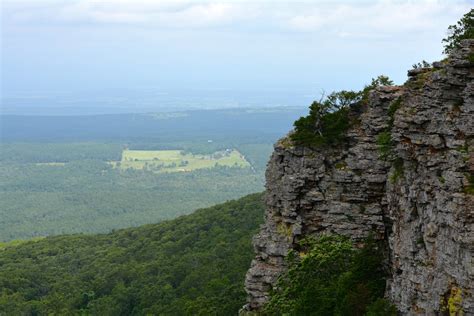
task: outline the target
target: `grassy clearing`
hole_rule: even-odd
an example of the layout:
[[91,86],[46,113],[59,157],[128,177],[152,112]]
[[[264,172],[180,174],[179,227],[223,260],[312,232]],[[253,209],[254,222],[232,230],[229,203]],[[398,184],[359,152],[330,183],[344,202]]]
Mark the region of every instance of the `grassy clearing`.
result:
[[8,247],[13,247],[29,242],[35,242],[45,238],[43,237],[35,237],[25,240],[14,240],[6,242],[0,242],[0,251],[4,250]]
[[167,172],[188,172],[199,169],[212,168],[216,166],[241,167],[242,168],[250,167],[250,164],[240,152],[234,149],[229,149],[224,151],[219,151],[209,155],[197,155],[183,152],[179,150],[124,150],[122,154],[122,158],[120,162],[110,162],[113,166],[122,170],[133,169],[142,169],[160,173]]

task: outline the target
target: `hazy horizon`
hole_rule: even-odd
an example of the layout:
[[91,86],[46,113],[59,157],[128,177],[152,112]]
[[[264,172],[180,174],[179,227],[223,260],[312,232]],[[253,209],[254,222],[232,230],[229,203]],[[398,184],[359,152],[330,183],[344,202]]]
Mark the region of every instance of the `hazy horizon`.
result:
[[456,22],[473,4],[473,0],[455,1],[322,1],[302,2],[266,1],[129,1],[59,0],[17,1],[7,0],[2,2],[2,41],[1,74],[2,114],[28,114],[61,113],[82,114],[142,112],[213,108],[285,106],[306,106],[323,91],[343,89],[359,89],[372,78],[380,74],[388,75],[398,84],[405,82],[407,69],[420,60],[434,61],[442,58],[442,40],[448,26]]

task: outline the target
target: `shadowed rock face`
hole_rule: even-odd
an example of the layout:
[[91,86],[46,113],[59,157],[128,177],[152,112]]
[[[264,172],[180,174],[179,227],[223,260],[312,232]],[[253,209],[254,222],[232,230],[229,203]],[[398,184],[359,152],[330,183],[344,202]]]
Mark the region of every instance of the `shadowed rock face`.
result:
[[[340,147],[314,149],[296,146],[286,136],[277,143],[266,172],[266,222],[254,239],[256,255],[246,276],[245,285],[249,299],[245,310],[258,310],[268,300],[268,292],[285,268],[285,256],[298,240],[306,236],[331,233],[348,236],[357,244],[372,232],[378,238],[386,241],[388,246],[388,260],[392,276],[388,283],[386,294],[403,314],[433,314],[446,308],[448,299],[456,296],[457,308],[468,314],[474,314],[474,302],[472,294],[474,270],[474,191],[468,177],[474,175],[474,65],[469,59],[474,53],[474,41],[464,41],[461,48],[452,54],[446,62],[434,63],[434,68],[423,68],[409,71],[409,79],[403,86],[377,88],[370,96],[368,104],[352,114],[354,123],[347,134],[347,141]],[[381,159],[376,137],[383,131],[390,131],[393,141],[391,160]],[[388,114],[395,104],[399,106],[394,115]]]

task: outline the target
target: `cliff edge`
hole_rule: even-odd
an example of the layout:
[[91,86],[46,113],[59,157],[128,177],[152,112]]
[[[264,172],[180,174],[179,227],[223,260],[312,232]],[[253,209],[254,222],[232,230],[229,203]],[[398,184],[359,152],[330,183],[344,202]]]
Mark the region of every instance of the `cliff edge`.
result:
[[[276,144],[266,172],[266,206],[265,223],[254,239],[256,255],[246,276],[245,285],[248,296],[247,311],[257,311],[267,302],[270,290],[286,267],[285,256],[303,237],[324,234],[337,234],[350,237],[356,244],[361,242],[370,234],[387,243],[387,260],[391,276],[387,283],[386,295],[402,314],[434,314],[446,309],[449,300],[466,314],[474,315],[474,258],[474,40],[466,40],[445,61],[433,63],[433,67],[412,69],[408,72],[409,80],[402,86],[380,87],[371,92],[368,101],[359,108],[350,110],[352,124],[342,145],[330,147],[311,148],[295,145],[288,136],[282,139]],[[390,141],[381,144],[382,135]]]

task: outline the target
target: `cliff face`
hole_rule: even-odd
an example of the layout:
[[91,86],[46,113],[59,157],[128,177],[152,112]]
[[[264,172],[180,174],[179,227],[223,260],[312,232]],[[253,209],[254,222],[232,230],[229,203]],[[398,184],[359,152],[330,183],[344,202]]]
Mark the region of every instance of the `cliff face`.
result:
[[[268,292],[285,268],[285,256],[298,240],[309,235],[332,233],[348,236],[357,244],[372,232],[378,238],[386,241],[391,276],[385,293],[403,314],[432,314],[447,308],[449,299],[454,308],[474,315],[474,299],[472,293],[474,281],[474,142],[474,66],[472,59],[474,52],[474,41],[466,41],[446,62],[434,63],[433,68],[421,68],[409,71],[409,79],[405,85],[397,87],[381,87],[372,92],[367,104],[351,113],[353,123],[347,134],[347,140],[343,146],[316,149],[294,146],[287,136],[277,143],[266,172],[267,185],[265,223],[254,240],[256,256],[247,274],[245,284],[249,299],[246,310],[257,310],[268,300]],[[382,157],[377,140],[380,133],[390,133],[392,140],[387,159]]]

